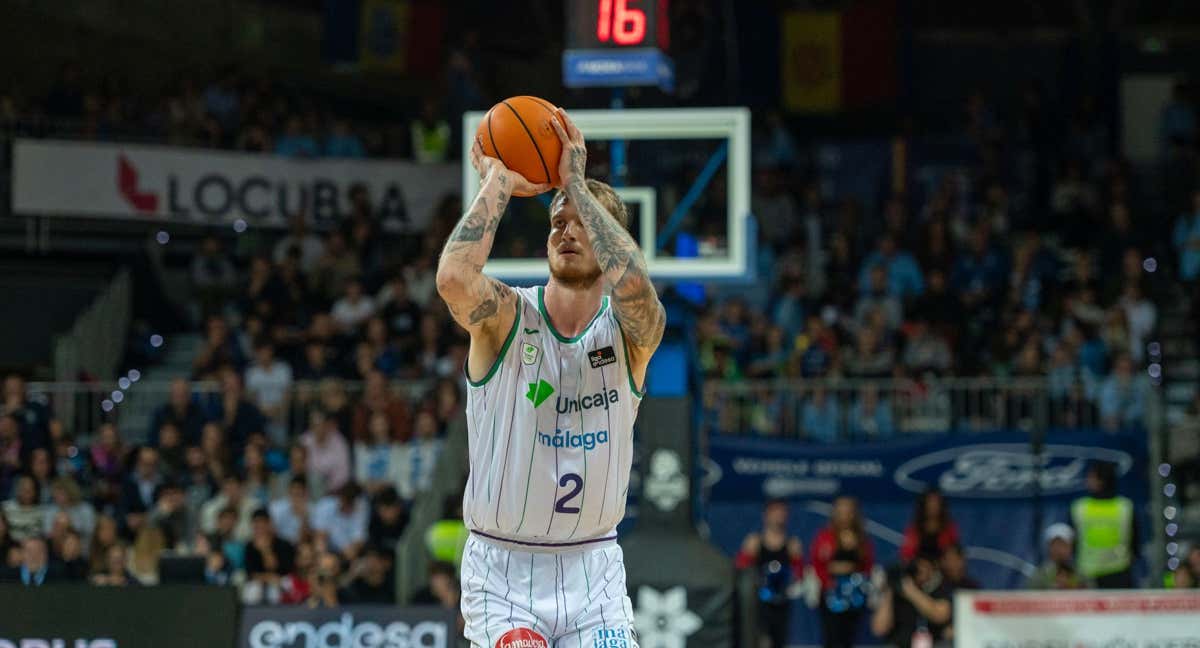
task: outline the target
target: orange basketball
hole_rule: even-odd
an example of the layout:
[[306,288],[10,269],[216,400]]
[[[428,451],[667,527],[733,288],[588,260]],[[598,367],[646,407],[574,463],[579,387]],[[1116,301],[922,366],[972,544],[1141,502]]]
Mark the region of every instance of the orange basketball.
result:
[[548,183],[556,186],[560,184],[558,168],[562,148],[561,143],[550,121],[557,118],[554,113],[556,106],[542,99],[531,96],[517,96],[503,100],[492,107],[485,115],[476,132],[476,140],[481,146],[484,154],[499,159],[510,169],[519,173],[533,184]]

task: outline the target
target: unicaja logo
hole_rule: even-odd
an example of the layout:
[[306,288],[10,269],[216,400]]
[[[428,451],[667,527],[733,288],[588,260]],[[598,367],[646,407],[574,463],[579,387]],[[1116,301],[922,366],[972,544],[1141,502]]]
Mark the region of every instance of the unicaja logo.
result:
[[448,631],[446,623],[434,622],[423,622],[411,625],[401,622],[395,622],[384,625],[372,622],[356,623],[352,614],[348,612],[342,614],[340,619],[317,625],[307,622],[290,622],[262,621],[254,625],[248,633],[249,648],[307,648],[311,646],[341,646],[357,648],[449,648]]
[[574,399],[559,397],[556,402],[556,409],[559,414],[564,414],[602,407],[606,410],[614,403],[618,402],[619,398],[619,392],[615,389],[611,389],[607,392],[601,392],[580,398]]

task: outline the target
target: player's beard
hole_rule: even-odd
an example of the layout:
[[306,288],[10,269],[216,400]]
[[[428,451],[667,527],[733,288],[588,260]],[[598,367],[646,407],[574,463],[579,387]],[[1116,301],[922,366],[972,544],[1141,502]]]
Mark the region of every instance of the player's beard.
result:
[[569,265],[565,268],[556,268],[554,263],[550,261],[549,266],[550,272],[556,282],[564,287],[575,289],[582,289],[591,288],[600,278],[602,273],[597,263],[586,269],[573,267]]

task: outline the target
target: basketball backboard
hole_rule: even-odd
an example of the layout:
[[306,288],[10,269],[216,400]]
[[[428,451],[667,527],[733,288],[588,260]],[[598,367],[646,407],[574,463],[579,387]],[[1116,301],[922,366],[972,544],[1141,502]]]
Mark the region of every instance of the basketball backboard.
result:
[[[744,108],[577,110],[569,114],[589,142],[589,176],[612,183],[631,211],[631,230],[643,248],[651,275],[657,280],[749,280],[753,270],[753,224],[750,215],[750,112]],[[497,243],[484,272],[514,284],[542,281],[549,275],[544,252],[546,219],[530,227],[530,219],[547,216],[548,195],[540,200],[514,200],[497,234]],[[479,178],[471,164],[463,164],[463,199],[469,203],[478,190]],[[464,132],[473,135],[485,113],[473,112],[464,114]],[[473,137],[464,137],[463,160],[468,159]],[[621,168],[620,178],[613,178],[612,168]]]

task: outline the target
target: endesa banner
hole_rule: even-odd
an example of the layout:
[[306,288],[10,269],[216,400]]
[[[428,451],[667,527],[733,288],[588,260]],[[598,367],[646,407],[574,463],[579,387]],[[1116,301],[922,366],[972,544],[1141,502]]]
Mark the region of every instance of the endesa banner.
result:
[[319,609],[276,606],[244,608],[238,648],[325,648],[332,647],[375,648],[452,648],[457,646],[458,629],[456,611],[438,607],[399,607],[376,605],[354,605],[337,608]]
[[243,219],[251,226],[284,227],[292,215],[305,214],[314,225],[332,224],[350,213],[350,190],[357,185],[365,187],[375,211],[386,231],[418,231],[426,227],[439,200],[448,193],[461,191],[460,167],[456,164],[423,165],[404,161],[369,159],[299,159],[270,155],[172,147],[40,140],[16,140],[13,148],[12,210],[18,214],[112,217],[220,225]]
[[238,606],[236,589],[231,587],[179,585],[113,588],[79,584],[27,587],[17,584],[0,584],[0,648],[227,648],[234,643]]
[[1200,648],[1200,592],[1193,590],[1156,591],[1004,592],[958,592],[954,600],[955,648]]

